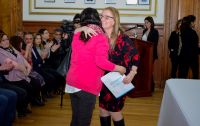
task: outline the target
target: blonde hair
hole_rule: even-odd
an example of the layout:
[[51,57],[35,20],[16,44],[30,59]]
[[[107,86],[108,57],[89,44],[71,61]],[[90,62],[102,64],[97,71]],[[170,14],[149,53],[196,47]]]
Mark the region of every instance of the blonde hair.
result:
[[113,28],[113,30],[110,37],[110,48],[113,49],[115,48],[116,42],[117,39],[119,34],[122,33],[123,33],[123,29],[121,28],[120,21],[119,13],[117,9],[113,7],[107,7],[103,9],[103,11],[106,10],[110,11],[112,13],[114,21],[115,21]]

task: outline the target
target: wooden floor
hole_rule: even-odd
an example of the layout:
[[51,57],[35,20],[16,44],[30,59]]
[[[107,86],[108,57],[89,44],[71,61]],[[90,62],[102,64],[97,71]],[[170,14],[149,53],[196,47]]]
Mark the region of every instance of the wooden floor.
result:
[[[70,103],[69,96],[66,94],[64,98],[64,104],[62,108],[59,106],[60,102],[60,98],[59,95],[54,97],[54,98],[48,100],[45,106],[41,107],[32,107],[32,113],[23,118],[17,118],[15,121],[13,126],[69,126],[71,118],[71,108]],[[127,98],[125,106],[123,110],[126,126],[156,126],[158,118],[160,107],[163,91],[161,90],[156,90],[153,95],[152,97],[134,98]],[[91,126],[100,126],[99,120],[98,101],[98,99],[96,105],[93,115]]]

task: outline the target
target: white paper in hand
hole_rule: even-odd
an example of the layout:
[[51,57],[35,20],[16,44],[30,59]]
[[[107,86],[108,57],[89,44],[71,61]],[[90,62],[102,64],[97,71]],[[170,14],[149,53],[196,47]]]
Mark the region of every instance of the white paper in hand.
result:
[[120,73],[116,72],[110,72],[102,77],[101,78],[102,81],[105,85],[111,92],[116,98],[118,98],[123,95],[127,93],[129,91],[134,88],[133,84],[132,83],[126,84],[123,83],[123,79],[125,76],[124,74],[123,77]]

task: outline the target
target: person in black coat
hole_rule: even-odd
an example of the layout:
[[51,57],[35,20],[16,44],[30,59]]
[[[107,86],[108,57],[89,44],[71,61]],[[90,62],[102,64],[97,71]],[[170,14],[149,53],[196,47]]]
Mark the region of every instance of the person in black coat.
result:
[[197,34],[195,30],[194,29],[194,25],[196,18],[194,15],[191,15],[184,17],[180,28],[181,34],[182,46],[180,54],[180,62],[178,71],[179,71],[178,77],[181,78],[187,78],[188,74],[189,68],[191,68],[193,76],[191,77],[194,79],[198,79],[199,77],[199,61],[198,56],[199,52],[199,39]]
[[179,57],[182,44],[180,36],[181,35],[180,32],[180,28],[182,20],[181,19],[177,21],[175,28],[175,30],[171,32],[171,34],[168,41],[168,47],[170,54],[172,68],[171,66],[171,78],[176,78],[176,74],[178,69],[179,61]]
[[154,21],[152,17],[149,16],[144,19],[145,25],[144,24],[145,28],[143,32],[142,39],[142,40],[152,42],[154,47],[153,50],[153,61],[156,59],[158,59],[157,48],[159,38],[159,34],[157,29],[154,28]]

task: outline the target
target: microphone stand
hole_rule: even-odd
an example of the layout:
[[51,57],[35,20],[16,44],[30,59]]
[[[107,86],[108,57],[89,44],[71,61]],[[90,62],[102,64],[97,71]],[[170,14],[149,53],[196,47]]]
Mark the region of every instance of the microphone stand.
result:
[[135,26],[130,28],[124,31],[126,32],[130,31],[130,30],[138,28],[137,27],[137,25],[135,25]]
[[[130,31],[130,30],[142,28],[143,30],[144,26],[142,25],[139,24],[135,25],[135,26],[130,28],[124,31],[126,32]],[[136,30],[134,30],[133,35],[134,38],[137,38],[138,34],[137,34]]]

